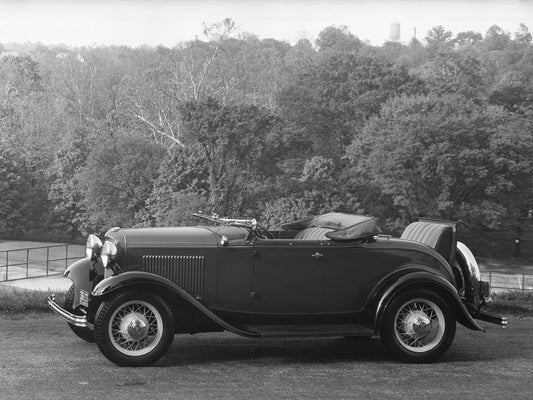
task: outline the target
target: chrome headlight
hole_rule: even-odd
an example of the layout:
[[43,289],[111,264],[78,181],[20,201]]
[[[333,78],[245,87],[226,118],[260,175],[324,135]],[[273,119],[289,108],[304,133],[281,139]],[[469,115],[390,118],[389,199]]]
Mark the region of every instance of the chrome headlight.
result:
[[100,254],[102,249],[102,242],[96,235],[92,234],[88,237],[86,244],[86,256],[92,260],[96,260]]
[[117,253],[117,249],[116,245],[112,242],[108,240],[106,240],[102,248],[101,255],[101,259],[102,263],[105,268],[110,266],[112,262],[116,259]]

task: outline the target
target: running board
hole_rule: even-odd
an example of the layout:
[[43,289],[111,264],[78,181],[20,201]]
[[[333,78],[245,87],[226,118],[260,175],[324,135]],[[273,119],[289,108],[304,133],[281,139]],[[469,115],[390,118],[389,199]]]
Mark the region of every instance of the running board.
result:
[[243,327],[245,330],[257,332],[262,338],[285,338],[308,337],[324,337],[347,336],[364,336],[369,337],[374,335],[373,330],[359,325],[250,325]]

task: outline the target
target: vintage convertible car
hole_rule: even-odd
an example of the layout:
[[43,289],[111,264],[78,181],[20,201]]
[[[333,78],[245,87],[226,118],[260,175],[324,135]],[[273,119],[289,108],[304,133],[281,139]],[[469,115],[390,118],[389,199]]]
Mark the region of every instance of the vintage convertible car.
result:
[[227,330],[249,338],[352,336],[379,336],[392,355],[406,362],[430,362],[441,356],[451,345],[456,331],[456,321],[473,330],[483,330],[474,318],[506,326],[505,318],[481,311],[489,296],[488,283],[481,281],[478,265],[470,250],[456,239],[456,225],[450,222],[423,220],[410,224],[399,239],[380,234],[374,217],[336,213],[330,213],[283,225],[282,231],[268,231],[254,220],[231,219],[196,214],[210,222],[194,227],[126,229],[113,228],[106,233],[103,243],[96,235],[90,235],[87,242],[87,257],[72,264],[63,275],[73,281],[64,305],[58,305],[53,296],[48,299],[49,307],[67,320],[73,332],[86,341],[95,341],[105,357],[120,366],[143,366],[151,364],[165,354],[176,333],[210,332]]

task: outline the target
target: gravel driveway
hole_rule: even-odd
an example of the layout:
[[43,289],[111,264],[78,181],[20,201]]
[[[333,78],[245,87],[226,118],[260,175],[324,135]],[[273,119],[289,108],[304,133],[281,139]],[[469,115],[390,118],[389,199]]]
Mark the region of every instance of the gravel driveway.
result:
[[63,321],[52,315],[27,314],[21,317],[0,316],[0,339],[3,345],[0,369],[0,396],[2,400],[21,399],[180,399],[413,399],[533,399],[533,318],[511,318],[508,329],[504,330],[494,325],[486,324],[487,333],[473,332],[459,326],[454,344],[440,362],[427,365],[410,365],[391,361],[378,340],[317,339],[257,341],[225,333],[176,336],[168,354],[151,368],[117,368],[102,356],[95,345],[86,343],[74,336]]

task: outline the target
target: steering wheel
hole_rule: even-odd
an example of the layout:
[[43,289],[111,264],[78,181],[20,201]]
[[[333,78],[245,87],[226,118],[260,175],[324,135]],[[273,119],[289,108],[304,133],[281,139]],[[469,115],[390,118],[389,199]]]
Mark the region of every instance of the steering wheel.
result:
[[275,239],[275,237],[265,228],[259,224],[257,224],[255,229],[254,232],[257,237],[261,239]]

